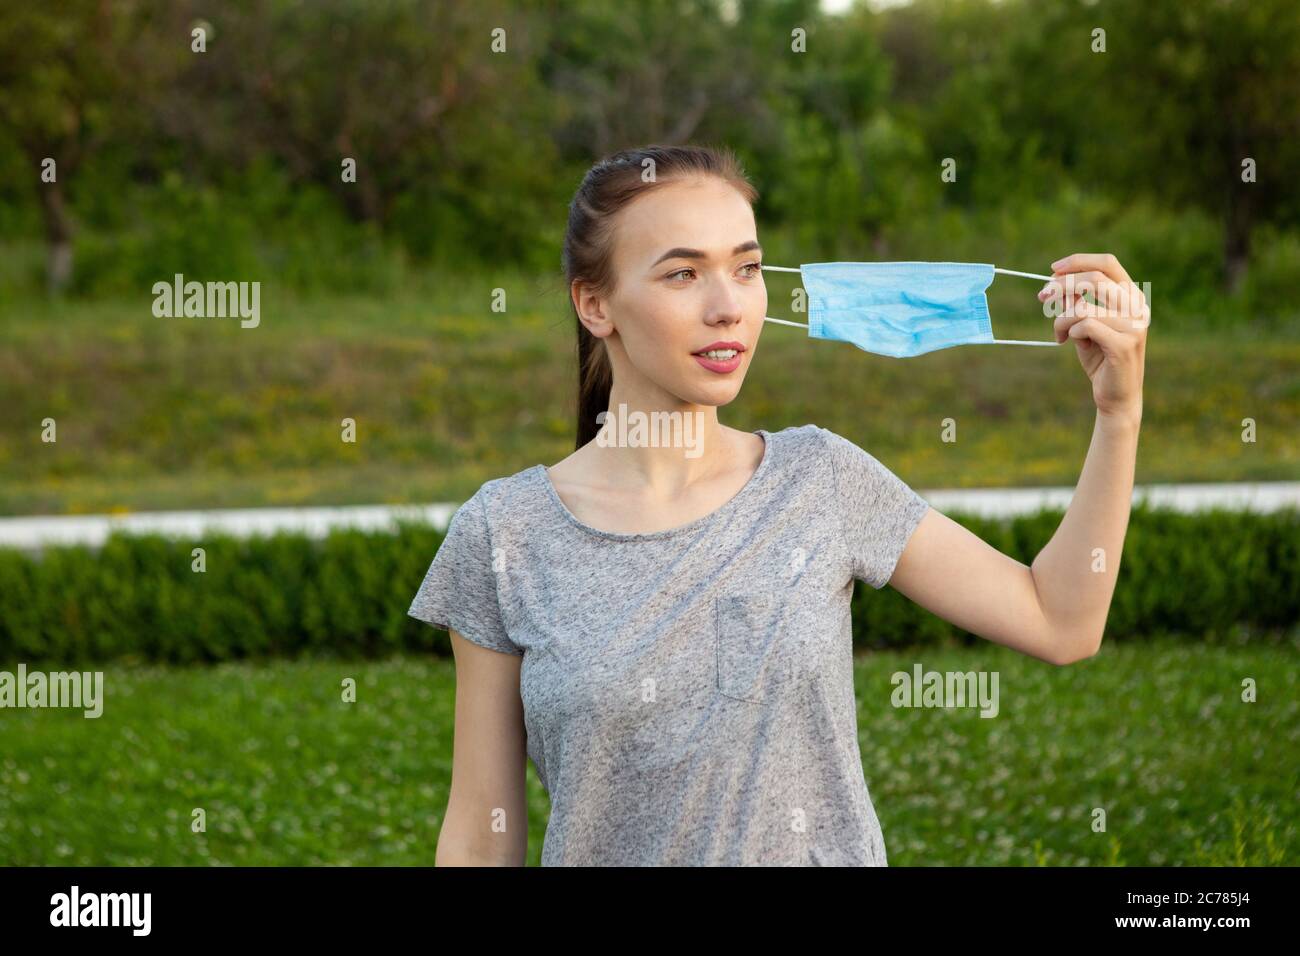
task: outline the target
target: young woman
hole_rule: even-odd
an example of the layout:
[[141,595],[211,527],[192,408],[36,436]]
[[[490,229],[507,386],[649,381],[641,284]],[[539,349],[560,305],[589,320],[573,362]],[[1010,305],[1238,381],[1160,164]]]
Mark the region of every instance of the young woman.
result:
[[[931,612],[969,631],[1054,665],[1092,657],[1101,642],[1127,527],[1141,409],[1145,323],[1110,306],[1131,283],[1114,256],[1079,254],[1056,263],[1056,275],[1091,280],[1099,301],[1092,305],[1053,282],[1042,293],[1071,299],[1055,324],[1056,340],[1074,339],[1098,409],[1092,443],[1069,511],[1031,568],[1005,555],[937,511],[874,457],[852,442],[814,424],[750,433],[721,425],[716,410],[735,399],[756,351],[768,304],[752,207],[757,195],[729,151],[697,147],[653,147],[619,152],[589,170],[570,206],[563,262],[577,321],[579,372],[577,449],[565,459],[487,482],[457,511],[411,607],[411,615],[450,632],[457,677],[452,784],[435,863],[521,865],[526,857],[525,767],[530,757],[552,801],[542,865],[887,865],[885,845],[861,764],[852,673],[850,601],[854,580],[893,587]],[[675,441],[629,440],[628,418],[657,412],[684,426]]]

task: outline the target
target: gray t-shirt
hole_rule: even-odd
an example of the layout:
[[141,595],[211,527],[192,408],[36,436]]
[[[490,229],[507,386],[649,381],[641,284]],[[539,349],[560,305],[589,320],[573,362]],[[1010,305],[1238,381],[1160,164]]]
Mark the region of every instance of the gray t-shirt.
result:
[[522,655],[520,685],[529,754],[552,805],[541,856],[542,865],[888,865],[883,838],[866,786],[858,740],[852,664],[850,601],[855,578],[883,588],[929,504],[873,456],[836,433],[810,424],[761,434],[766,444],[760,466],[737,495],[710,514],[675,528],[649,533],[614,533],[591,528],[568,511],[541,464],[484,484],[457,512],[408,613],[496,651]]

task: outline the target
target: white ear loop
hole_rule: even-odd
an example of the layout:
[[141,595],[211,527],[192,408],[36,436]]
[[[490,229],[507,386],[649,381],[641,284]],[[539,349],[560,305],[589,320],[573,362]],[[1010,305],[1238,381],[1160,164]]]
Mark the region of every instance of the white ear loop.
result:
[[[981,343],[961,343],[965,344],[1015,344],[1037,346],[1057,346],[1064,343],[1039,341],[995,339],[991,342]],[[1040,279],[1047,281],[1052,281],[1053,277],[999,268],[995,267],[993,272],[1017,276]],[[808,324],[800,323],[765,316],[766,321],[808,329]],[[801,273],[801,269],[797,268],[771,266],[764,264],[759,268],[774,271],[784,272]]]

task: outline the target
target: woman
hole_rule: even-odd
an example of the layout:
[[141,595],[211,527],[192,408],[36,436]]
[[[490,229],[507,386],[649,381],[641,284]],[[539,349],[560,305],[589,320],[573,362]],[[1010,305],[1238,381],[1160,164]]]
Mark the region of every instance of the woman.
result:
[[[852,672],[850,601],[854,579],[895,589],[957,626],[1049,663],[1066,664],[1094,655],[1100,645],[1127,525],[1140,417],[1145,322],[1078,299],[1056,281],[1039,294],[1071,299],[1055,324],[1057,342],[1074,339],[1098,408],[1093,441],[1069,511],[1055,536],[1027,568],[941,514],[871,455],[847,439],[814,425],[748,433],[719,424],[716,409],[735,399],[755,352],[768,304],[752,207],[757,195],[729,151],[692,147],[653,147],[616,153],[589,170],[570,207],[563,261],[577,320],[579,372],[577,449],[563,461],[487,482],[458,509],[409,613],[450,632],[457,678],[452,784],[435,863],[521,865],[526,857],[525,767],[530,757],[552,800],[542,865],[887,865],[885,846],[860,763]],[[1057,275],[1092,281],[1103,304],[1128,287],[1128,277],[1111,255],[1074,255],[1058,263]],[[680,428],[648,439],[627,420],[656,413]]]

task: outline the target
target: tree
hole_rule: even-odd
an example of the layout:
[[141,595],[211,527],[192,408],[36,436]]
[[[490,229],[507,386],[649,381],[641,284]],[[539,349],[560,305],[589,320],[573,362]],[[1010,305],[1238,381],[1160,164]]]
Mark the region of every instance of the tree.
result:
[[[1252,230],[1263,221],[1292,226],[1300,216],[1300,184],[1293,174],[1300,161],[1300,6],[1289,0],[1148,0],[1140,4],[1120,0],[1018,0],[1020,15],[1012,19],[1014,29],[989,41],[1004,47],[998,81],[986,94],[996,100],[1010,128],[1023,135],[1037,134],[1036,149],[1056,155],[1062,166],[1077,179],[1096,184],[1120,199],[1152,196],[1167,206],[1199,206],[1221,221],[1223,233],[1223,279],[1230,292],[1239,286],[1247,268]],[[1254,160],[1255,182],[1243,180],[1243,161]]]
[[[1300,7],[1291,0],[1218,0],[1198,3],[1158,0],[1138,5],[1109,1],[1097,7],[1104,20],[1113,22],[1112,43],[1118,45],[1111,90],[1122,126],[1132,136],[1109,138],[1100,129],[1093,150],[1097,169],[1128,180],[1134,188],[1150,188],[1169,202],[1199,205],[1221,216],[1224,230],[1224,276],[1229,291],[1236,290],[1244,277],[1250,255],[1252,230],[1262,221],[1295,225],[1300,208],[1300,186],[1294,174],[1300,163]],[[1254,164],[1254,182],[1244,177],[1243,163]]]
[[106,0],[70,0],[57,4],[13,4],[0,19],[0,119],[26,159],[39,200],[47,247],[47,284],[52,293],[62,291],[72,278],[74,221],[69,186],[79,166],[101,145],[120,111],[117,101],[130,77],[140,76],[140,65],[126,37],[137,9],[133,0],[111,3]]

